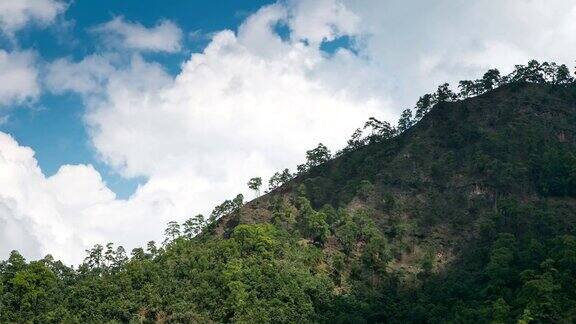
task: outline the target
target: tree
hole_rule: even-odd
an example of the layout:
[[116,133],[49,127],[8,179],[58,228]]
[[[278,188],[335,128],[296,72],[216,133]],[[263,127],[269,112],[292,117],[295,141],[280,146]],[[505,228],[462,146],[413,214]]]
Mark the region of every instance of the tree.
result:
[[515,69],[510,78],[512,82],[522,82],[541,83],[545,83],[545,78],[543,69],[539,62],[535,60],[529,61],[527,66],[521,65],[516,65]]
[[314,212],[309,214],[307,218],[307,230],[314,240],[315,241],[323,244],[330,233],[330,228],[326,221],[326,215],[321,212]]
[[364,129],[370,129],[371,133],[368,137],[368,141],[372,143],[391,138],[394,135],[395,131],[388,122],[385,121],[383,122],[371,116],[364,126]]
[[562,287],[556,281],[554,277],[557,271],[553,266],[554,261],[549,259],[542,262],[541,268],[545,272],[538,275],[529,270],[522,273],[524,283],[518,295],[518,301],[525,306],[525,310],[529,310],[533,320],[544,323],[549,323],[558,322],[560,310],[557,291]]
[[275,172],[269,180],[268,183],[268,188],[271,192],[272,191],[276,189],[281,186],[281,175],[279,172]]
[[290,172],[288,168],[285,168],[280,175],[280,180],[282,184],[283,185],[290,181],[294,178],[294,175]]
[[511,82],[527,82],[526,77],[527,71],[525,66],[523,65],[515,65],[515,67],[514,71],[510,74],[510,78],[509,78]]
[[[15,273],[9,282],[9,290],[8,295],[12,297],[17,302],[16,313],[17,320],[15,319],[8,322],[18,322],[24,319],[28,319],[36,313],[48,313],[54,306],[54,302],[53,298],[58,287],[58,279],[52,271],[41,261],[33,261],[23,269]],[[0,302],[0,319],[6,308],[4,303]]]
[[410,109],[405,109],[402,113],[400,118],[398,122],[398,128],[397,126],[398,133],[402,133],[404,132],[411,127],[414,123],[412,112]]
[[298,209],[300,214],[300,221],[303,227],[306,234],[310,237],[316,242],[323,244],[330,233],[330,228],[326,221],[328,217],[324,213],[315,211],[312,207],[309,200],[304,197],[299,197],[297,200]]
[[495,69],[491,69],[486,72],[481,80],[482,90],[485,91],[489,91],[493,89],[499,85],[501,81],[501,76],[499,70]]
[[109,268],[114,262],[115,256],[115,252],[113,248],[113,243],[110,242],[106,244],[106,250],[104,254],[105,266],[105,268]]
[[295,177],[294,176],[287,168],[282,171],[282,173],[278,172],[275,173],[269,180],[268,184],[269,190],[274,190],[282,186],[293,179]]
[[306,173],[308,171],[308,167],[306,163],[301,164],[297,165],[297,174],[300,175]]
[[259,224],[254,226],[240,225],[235,228],[232,234],[232,238],[238,243],[243,254],[248,255],[254,253],[268,253],[276,244],[274,237],[275,228],[270,224]]
[[225,200],[224,202],[219,205],[215,206],[209,218],[209,223],[211,224],[221,217],[228,214],[232,212],[233,206],[233,202],[230,200]]
[[538,187],[542,194],[548,196],[571,196],[576,197],[576,155],[571,152],[555,149],[548,149],[543,152],[543,155],[535,166],[534,171]]
[[26,266],[26,260],[18,251],[12,250],[7,261],[3,268],[4,272],[12,275],[16,272],[25,268]]
[[563,64],[557,68],[554,78],[553,83],[558,84],[566,84],[570,83],[574,81],[567,66]]
[[534,83],[544,83],[545,81],[544,75],[542,67],[539,62],[535,60],[530,60],[526,68],[526,81]]
[[131,252],[131,259],[134,260],[144,260],[146,259],[146,255],[143,248],[133,248]]
[[180,225],[175,221],[171,221],[167,223],[167,227],[164,232],[165,237],[164,244],[165,245],[166,245],[178,238],[181,234],[180,229]]
[[510,307],[503,298],[499,298],[493,303],[492,308],[492,314],[493,322],[494,324],[507,323],[510,318]]
[[458,86],[459,90],[459,97],[465,99],[473,96],[478,94],[477,91],[477,87],[475,82],[474,81],[466,80],[462,80],[464,81],[460,81]]
[[501,294],[501,289],[514,278],[514,260],[516,252],[516,239],[512,234],[506,233],[501,233],[493,244],[490,254],[490,259],[485,270],[486,274],[490,280],[490,285],[495,293]]
[[556,77],[556,72],[558,68],[557,64],[553,62],[551,63],[547,62],[543,62],[541,65],[542,72],[544,76],[545,81],[548,82],[555,83],[554,81]]
[[436,102],[437,102],[435,96],[431,94],[425,94],[425,95],[419,98],[416,104],[416,112],[415,116],[417,120],[419,120],[425,116]]
[[331,154],[329,150],[324,144],[320,143],[319,143],[317,147],[314,149],[307,151],[306,154],[308,168],[314,167],[324,163],[330,160],[331,156]]
[[454,101],[457,99],[457,95],[450,90],[449,85],[448,83],[443,83],[445,84],[440,85],[437,90],[435,96],[435,101],[438,102],[445,102]]
[[242,194],[238,194],[232,201],[233,204],[231,213],[232,212],[235,213],[239,212],[241,208],[243,205],[243,200],[244,198]]
[[341,221],[339,222],[340,224],[335,231],[336,236],[343,247],[344,252],[347,254],[351,253],[355,245],[360,234],[360,228],[352,218],[348,213],[344,213]]
[[86,250],[87,254],[88,254],[84,260],[84,265],[85,263],[88,267],[88,268],[93,270],[100,269],[103,265],[104,261],[103,254],[103,246],[99,244],[96,244],[92,249],[88,250]]
[[346,151],[351,151],[359,148],[365,145],[365,140],[362,138],[363,134],[362,130],[358,127],[351,136],[347,143]]
[[205,225],[205,220],[203,214],[199,214],[195,216],[191,218],[190,218],[183,223],[183,231],[185,236],[189,239],[191,239],[201,232]]
[[129,259],[123,246],[117,246],[114,258],[112,265],[113,269],[116,271],[120,270],[128,261]]
[[239,212],[243,204],[243,194],[238,194],[234,199],[230,200],[226,200],[221,204],[215,207],[210,216],[207,225],[211,225],[218,219],[223,216]]
[[147,249],[146,249],[148,253],[149,253],[151,257],[155,257],[158,253],[159,251],[154,241],[149,241],[147,244]]
[[254,177],[249,180],[248,185],[249,189],[254,190],[257,198],[258,197],[260,196],[260,188],[262,184],[262,178],[260,177]]

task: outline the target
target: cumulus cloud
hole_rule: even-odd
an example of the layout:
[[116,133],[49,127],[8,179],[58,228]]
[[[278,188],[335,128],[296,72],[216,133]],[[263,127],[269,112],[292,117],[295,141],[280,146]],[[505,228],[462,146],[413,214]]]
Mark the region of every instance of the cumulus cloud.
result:
[[295,40],[306,40],[318,44],[324,41],[331,41],[341,36],[350,35],[355,35],[358,31],[358,26],[360,22],[360,17],[351,11],[341,2],[337,0],[319,0],[317,1],[292,1],[289,8],[291,12],[291,18],[288,23],[291,30],[291,37]]
[[[228,30],[216,34],[204,52],[195,54],[184,64],[181,72],[174,80],[163,74],[159,66],[135,59],[129,69],[113,74],[109,81],[106,100],[93,106],[86,119],[91,129],[94,145],[107,161],[128,176],[155,176],[184,170],[215,183],[223,180],[234,185],[220,192],[231,194],[241,186],[247,174],[269,173],[275,168],[292,165],[302,160],[303,148],[310,148],[321,141],[333,147],[341,145],[357,125],[385,104],[376,98],[367,97],[360,100],[352,99],[345,90],[337,91],[323,85],[311,72],[327,60],[318,48],[299,42],[286,42],[274,33],[272,26],[286,14],[282,6],[270,6],[249,17],[237,34]],[[143,146],[133,146],[135,142],[147,143]],[[265,50],[260,47],[262,43],[269,44]]]
[[[162,226],[169,220],[182,220],[198,212],[209,212],[211,207],[245,189],[245,183],[252,176],[268,177],[272,172],[302,162],[303,152],[321,141],[334,149],[342,146],[350,133],[368,117],[373,116],[393,122],[401,110],[441,82],[478,77],[486,68],[497,67],[505,71],[517,63],[534,58],[568,62],[576,46],[574,37],[576,9],[572,1],[556,0],[549,2],[513,0],[504,3],[491,1],[457,3],[445,0],[435,2],[319,0],[293,0],[267,6],[247,18],[237,31],[216,31],[207,47],[189,58],[175,77],[168,75],[159,64],[145,61],[135,50],[122,65],[109,56],[95,54],[77,62],[67,59],[55,61],[48,70],[47,86],[55,93],[73,91],[82,94],[87,106],[85,121],[93,144],[101,159],[126,177],[142,176],[148,180],[128,199],[120,200],[108,189],[98,173],[90,166],[65,166],[54,176],[47,178],[42,175],[29,149],[20,147],[6,135],[0,152],[20,152],[21,162],[11,162],[12,192],[0,186],[2,223],[19,234],[4,239],[9,246],[19,247],[14,240],[21,236],[31,236],[26,248],[37,253],[56,252],[78,262],[78,252],[90,244],[114,241],[130,248],[160,237]],[[163,24],[150,29],[118,19],[99,27],[100,33],[113,35],[133,49],[175,51],[179,46],[156,44],[157,37],[144,41],[137,34],[147,34]],[[322,50],[322,44],[348,35],[349,45],[329,53]],[[42,221],[48,220],[55,226],[44,235]],[[288,26],[289,35],[278,35],[277,26]]]
[[20,51],[8,52],[0,49],[0,107],[10,104],[21,104],[34,99],[39,95],[40,91],[38,83],[37,71],[35,65],[35,55],[31,52],[27,51],[19,52]]
[[113,240],[131,247],[145,242],[144,237],[151,239],[159,237],[158,227],[166,223],[175,211],[170,204],[170,197],[152,184],[137,193],[128,201],[116,199],[115,194],[107,188],[99,173],[90,165],[63,165],[56,174],[46,177],[39,168],[32,149],[20,146],[10,135],[0,132],[0,222],[0,259],[5,259],[12,249],[17,249],[28,258],[39,258],[49,254],[70,264],[76,264],[84,258],[84,250],[94,244],[107,242]]
[[53,22],[59,14],[63,12],[66,8],[64,2],[57,0],[8,0],[4,1],[0,1],[0,30],[6,34],[11,35],[18,30],[26,26],[27,24],[32,22],[44,26]]
[[93,28],[93,32],[101,35],[106,45],[111,47],[154,52],[164,52],[173,53],[181,50],[182,31],[176,24],[168,20],[161,21],[154,27],[148,28],[138,23],[126,22],[123,17],[116,17],[110,21],[97,27]]
[[442,82],[449,82],[454,85],[459,80],[477,77],[489,68],[497,68],[507,73],[517,64],[526,63],[529,59],[548,60],[569,64],[574,61],[573,53],[576,49],[576,39],[572,36],[576,30],[576,3],[570,0],[533,1],[519,0],[501,1],[493,0],[460,2],[449,0],[433,1],[403,1],[399,0],[381,1],[376,0],[366,1],[343,0],[344,6],[361,19],[355,30],[359,36],[356,44],[360,55],[367,57],[370,68],[381,76],[374,78],[384,94],[394,101],[399,108],[412,105],[419,95],[431,91]]
[[[274,32],[274,26],[290,16],[288,8],[279,4],[264,8],[247,19],[237,32],[223,31],[216,33],[204,52],[193,54],[176,77],[169,76],[160,65],[146,61],[136,54],[127,66],[118,66],[110,57],[93,55],[78,62],[67,59],[52,62],[46,83],[53,92],[75,91],[83,95],[88,106],[85,118],[94,146],[101,158],[125,176],[143,176],[148,179],[128,200],[119,200],[108,190],[98,174],[90,166],[64,166],[51,178],[36,175],[55,210],[55,215],[46,217],[60,220],[72,230],[68,240],[77,242],[79,252],[91,244],[113,240],[130,248],[143,244],[149,239],[158,239],[165,222],[174,219],[181,221],[198,212],[208,213],[214,205],[240,192],[248,193],[245,184],[251,176],[269,176],[275,171],[302,162],[305,149],[311,148],[321,141],[333,148],[341,147],[350,133],[369,116],[376,114],[386,103],[374,97],[356,98],[343,87],[324,86],[317,72],[331,60],[319,49],[319,45],[293,40],[284,40]],[[39,253],[59,251],[68,260],[79,261],[77,254],[45,244],[44,235],[33,231],[38,237]],[[332,37],[333,29],[327,29],[326,39]],[[21,217],[29,222],[34,216]],[[78,82],[66,82],[70,78]]]
[[106,82],[110,74],[114,72],[115,70],[108,57],[97,55],[91,55],[78,62],[74,62],[67,58],[61,58],[47,65],[47,71],[45,81],[47,88],[54,93],[59,94],[70,91],[79,93],[83,95],[94,94],[102,91],[104,83]]
[[55,252],[63,256],[72,251],[66,245],[72,235],[72,230],[60,215],[51,195],[47,192],[45,179],[35,160],[31,149],[19,146],[12,138],[5,134],[0,132],[0,181],[2,185],[0,193],[0,244],[0,253],[4,259],[8,250],[16,248],[21,249],[27,255],[38,257],[39,248],[44,252]]

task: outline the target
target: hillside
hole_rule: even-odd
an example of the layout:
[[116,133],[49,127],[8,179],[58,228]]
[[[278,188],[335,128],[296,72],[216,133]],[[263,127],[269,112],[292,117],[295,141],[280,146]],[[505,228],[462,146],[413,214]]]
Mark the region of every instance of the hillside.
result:
[[570,83],[511,79],[474,96],[452,96],[448,101],[437,92],[435,104],[418,106],[419,121],[383,137],[368,136],[360,146],[353,142],[336,157],[308,165],[263,196],[244,204],[240,196],[217,207],[210,223],[198,217],[182,225],[171,223],[166,232],[167,240],[158,248],[153,242],[145,249],[134,249],[129,259],[121,248],[95,246],[79,269],[71,269],[50,257],[28,263],[15,251],[0,267],[0,322],[173,322],[177,323],[236,322],[253,323],[276,322],[327,322],[331,323],[396,322],[518,323],[569,322],[576,320],[576,85],[570,77]]
[[400,136],[378,143],[371,144],[332,160],[270,193],[245,205],[238,214],[221,219],[215,231],[218,235],[228,236],[236,225],[274,222],[274,213],[279,204],[289,209],[298,194],[303,193],[315,210],[342,208],[351,213],[358,211],[368,212],[370,217],[389,238],[401,228],[405,235],[400,238],[404,245],[432,245],[446,258],[453,256],[455,248],[462,247],[462,241],[475,238],[478,234],[478,223],[484,214],[499,211],[511,198],[522,204],[536,203],[546,196],[547,203],[570,208],[573,200],[569,198],[550,198],[576,195],[576,184],[573,172],[575,165],[572,155],[576,150],[576,93],[572,87],[524,83],[504,86],[483,95],[456,102],[444,102],[439,104],[416,125]]
[[[366,237],[361,234],[363,223],[372,222],[386,239],[387,273],[393,273],[406,289],[414,289],[407,298],[420,308],[408,312],[410,321],[443,321],[451,313],[456,321],[475,322],[477,317],[490,318],[501,301],[507,311],[503,319],[532,318],[537,321],[574,320],[576,315],[575,295],[565,296],[560,291],[570,291],[576,282],[576,236],[576,118],[576,87],[522,83],[503,86],[480,96],[456,102],[439,103],[416,125],[401,135],[383,142],[370,144],[313,169],[304,177],[299,177],[273,192],[249,203],[236,214],[220,220],[214,233],[227,237],[238,224],[272,223],[289,231],[296,231],[321,248],[325,255],[334,258],[344,251],[347,266],[338,271],[333,261],[327,266],[338,275],[343,284],[335,288],[346,290],[356,265],[366,253]],[[302,205],[299,196],[307,197],[313,208],[323,214],[330,229],[324,236],[306,230],[307,224],[302,224]],[[539,305],[512,312],[517,305],[508,305],[509,300],[522,299],[527,307],[530,293]],[[550,272],[559,275],[557,267],[567,267],[558,282],[548,281]],[[358,276],[361,281],[382,280],[364,272]],[[381,313],[374,321],[394,321],[398,319]],[[423,302],[430,302],[434,307],[427,309]],[[353,234],[345,233],[353,227]],[[491,269],[501,266],[506,269]]]

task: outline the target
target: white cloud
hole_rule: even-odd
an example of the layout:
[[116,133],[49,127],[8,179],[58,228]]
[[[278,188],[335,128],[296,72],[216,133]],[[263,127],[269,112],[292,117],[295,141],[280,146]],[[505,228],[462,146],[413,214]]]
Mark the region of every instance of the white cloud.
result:
[[39,250],[45,253],[51,252],[62,256],[69,257],[68,253],[74,253],[73,249],[67,245],[72,237],[73,233],[70,224],[67,224],[59,213],[56,205],[46,188],[46,181],[36,163],[31,149],[18,146],[16,142],[9,136],[0,132],[0,181],[2,185],[0,191],[0,256],[4,259],[9,250],[17,248],[27,255],[38,257]]
[[45,81],[47,88],[51,91],[58,94],[68,91],[76,92],[84,95],[97,93],[101,91],[110,74],[114,72],[115,70],[108,57],[97,55],[91,55],[76,63],[67,58],[59,59],[47,65],[47,71]]
[[83,250],[95,244],[111,241],[119,242],[130,247],[145,243],[146,239],[159,238],[159,230],[171,217],[176,210],[170,205],[170,197],[153,183],[141,190],[128,201],[116,199],[115,194],[108,189],[97,171],[91,165],[64,165],[52,177],[45,177],[38,166],[32,149],[20,146],[9,134],[0,132],[0,218],[0,259],[5,259],[12,249],[17,249],[28,258],[39,258],[49,254],[68,263],[79,263],[85,255]]
[[29,51],[21,52],[8,52],[0,49],[0,106],[4,106],[10,104],[21,104],[34,99],[39,95],[40,91],[37,79],[37,71],[35,65],[35,55]]
[[341,36],[348,35],[355,35],[357,31],[360,21],[360,17],[348,10],[342,2],[337,0],[317,0],[315,1],[292,1],[290,6],[291,16],[289,23],[291,30],[291,37],[295,40],[306,40],[317,44],[326,41],[331,41]]
[[576,48],[576,40],[573,36],[576,31],[576,2],[569,0],[518,0],[455,1],[449,0],[433,1],[403,1],[399,0],[381,1],[375,0],[363,1],[343,0],[345,7],[361,19],[355,31],[360,36],[357,43],[360,55],[367,57],[370,69],[380,76],[375,78],[380,86],[380,91],[396,103],[399,109],[413,104],[419,95],[431,91],[444,81],[455,85],[458,80],[475,78],[488,69],[495,67],[509,73],[514,64],[523,64],[532,59],[555,61],[572,65]]
[[66,9],[64,2],[57,0],[4,0],[0,2],[0,30],[9,35],[11,35],[16,31],[25,27],[28,23],[33,22],[42,26],[48,25],[54,21],[56,17]]
[[[236,36],[232,31],[218,32],[203,53],[194,54],[184,65],[181,73],[173,80],[163,75],[158,66],[135,60],[130,69],[121,71],[111,76],[107,90],[108,99],[91,107],[87,121],[92,130],[94,145],[106,160],[126,175],[151,177],[184,171],[208,181],[227,183],[223,194],[232,194],[240,188],[248,174],[269,173],[276,168],[293,165],[302,160],[303,148],[310,148],[321,141],[333,147],[341,145],[356,126],[385,104],[373,97],[351,98],[345,90],[335,91],[330,87],[325,87],[312,72],[328,59],[315,47],[299,42],[286,42],[273,32],[272,25],[284,16],[284,7],[270,6],[249,17]],[[268,45],[265,49],[261,47],[263,43]]]
[[[352,130],[385,104],[375,98],[356,98],[343,87],[324,86],[315,71],[326,65],[329,59],[316,46],[297,41],[283,41],[273,31],[273,26],[288,15],[285,7],[277,5],[265,8],[248,19],[237,32],[227,31],[217,32],[204,52],[192,55],[175,78],[167,75],[159,65],[145,61],[136,55],[127,67],[114,67],[113,60],[105,56],[91,56],[77,63],[66,59],[54,62],[48,69],[47,83],[53,92],[76,91],[83,95],[88,106],[86,120],[95,147],[103,159],[126,176],[145,176],[148,180],[128,200],[118,200],[108,189],[91,166],[63,166],[55,176],[44,178],[29,155],[34,171],[20,175],[42,185],[26,186],[41,189],[55,212],[47,215],[37,210],[18,217],[32,224],[37,218],[59,220],[65,226],[59,230],[69,243],[66,248],[55,246],[45,239],[51,236],[25,226],[37,240],[35,256],[51,251],[68,261],[79,261],[79,252],[91,244],[112,240],[130,248],[160,237],[163,226],[169,219],[183,220],[198,212],[208,213],[214,205],[240,192],[250,195],[245,184],[250,177],[260,175],[265,177],[282,168],[302,162],[305,150],[313,147],[321,141],[333,148],[341,147]],[[31,201],[15,199],[17,205],[34,205]],[[75,245],[78,251],[70,252],[67,247]],[[261,47],[263,39],[269,46]],[[76,82],[67,82],[72,76]]]
[[166,52],[173,53],[181,50],[181,46],[182,32],[176,24],[168,20],[161,21],[154,27],[148,28],[138,23],[133,23],[125,21],[123,17],[116,17],[110,21],[97,27],[93,28],[94,32],[102,36],[106,45],[111,47],[156,52]]
[[[92,102],[86,120],[90,128],[93,143],[103,159],[127,176],[143,176],[149,179],[127,202],[140,210],[127,212],[144,222],[155,223],[156,233],[166,219],[182,220],[197,212],[208,212],[215,204],[240,192],[247,193],[245,182],[252,176],[269,176],[275,171],[302,162],[305,149],[313,148],[320,141],[334,148],[341,147],[350,133],[369,116],[374,115],[386,103],[371,97],[359,99],[350,95],[347,90],[324,86],[313,72],[326,62],[327,58],[315,47],[298,42],[284,42],[272,32],[273,23],[285,15],[282,7],[275,6],[266,8],[249,18],[236,34],[230,31],[218,32],[203,53],[194,54],[183,66],[181,73],[175,78],[167,77],[158,65],[148,63],[136,58],[128,69],[123,69],[111,75],[106,89],[107,99],[100,102]],[[154,200],[155,212],[140,208],[150,204]],[[269,44],[265,49],[260,48],[262,43]]]

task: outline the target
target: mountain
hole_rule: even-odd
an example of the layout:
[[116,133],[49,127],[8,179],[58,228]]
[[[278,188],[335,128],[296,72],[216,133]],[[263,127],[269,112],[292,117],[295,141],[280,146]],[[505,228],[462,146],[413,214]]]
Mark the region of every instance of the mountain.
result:
[[511,76],[501,77],[491,69],[481,80],[461,82],[458,96],[443,84],[435,94],[423,96],[416,106],[416,119],[406,110],[397,130],[374,119],[367,123],[368,135],[355,134],[347,147],[332,159],[324,145],[308,152],[308,161],[295,176],[285,171],[272,180],[272,191],[244,205],[241,196],[218,205],[208,222],[198,216],[181,225],[171,221],[166,231],[167,240],[159,247],[151,242],[146,249],[134,249],[129,259],[122,248],[95,246],[79,269],[72,269],[49,257],[28,263],[15,251],[0,267],[0,322],[222,322],[439,323],[512,323],[571,322],[576,321],[576,85],[561,66],[532,63],[518,67]]
[[[344,255],[346,265],[340,271],[332,260],[327,262],[332,274],[337,273],[342,284],[335,288],[345,292],[355,269],[361,281],[383,280],[362,266],[356,270],[354,262],[361,262],[371,238],[362,232],[365,222],[373,224],[385,238],[386,272],[394,274],[403,286],[400,290],[413,289],[398,301],[406,307],[404,317],[389,316],[384,307],[370,316],[358,316],[369,321],[387,321],[441,322],[446,320],[476,322],[481,318],[490,319],[498,306],[507,310],[501,319],[532,319],[543,322],[576,319],[575,295],[571,292],[576,282],[576,125],[576,87],[544,84],[518,83],[503,86],[480,96],[460,101],[439,103],[416,125],[401,135],[388,140],[367,145],[315,168],[303,177],[299,177],[273,192],[247,204],[236,214],[222,218],[214,230],[215,234],[228,237],[239,224],[271,223],[288,231],[296,230],[329,257]],[[306,197],[312,208],[322,214],[329,228],[326,234],[303,221],[302,210],[310,207],[298,197]]]

